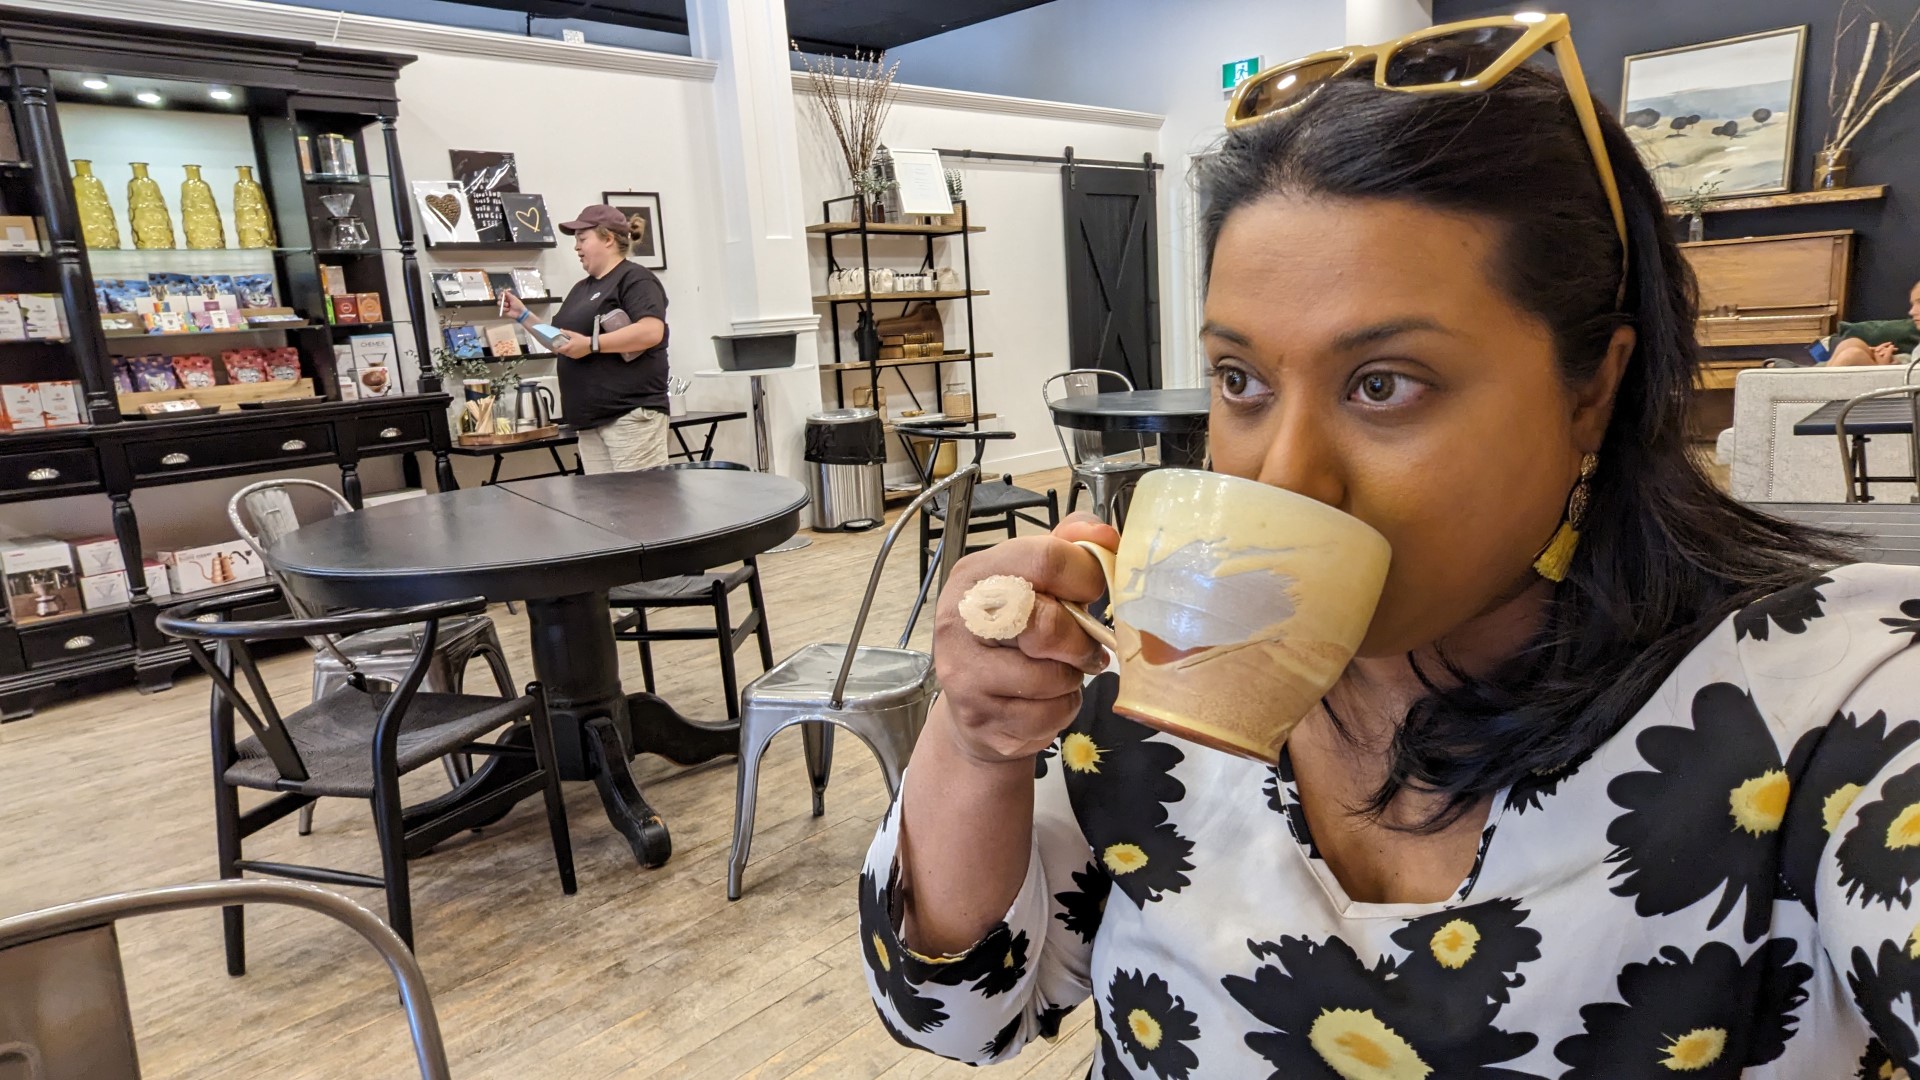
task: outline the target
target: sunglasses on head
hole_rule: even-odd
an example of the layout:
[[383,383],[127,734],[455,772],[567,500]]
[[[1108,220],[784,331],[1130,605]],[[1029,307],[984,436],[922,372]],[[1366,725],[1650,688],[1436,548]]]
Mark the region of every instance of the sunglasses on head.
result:
[[1622,245],[1621,300],[1625,289],[1627,234],[1623,204],[1594,106],[1571,40],[1569,18],[1562,14],[1524,14],[1471,20],[1433,27],[1384,44],[1353,46],[1317,53],[1263,70],[1237,87],[1227,109],[1226,126],[1235,130],[1287,112],[1306,102],[1326,83],[1370,63],[1376,88],[1411,93],[1467,93],[1484,91],[1512,73],[1543,48],[1552,51],[1583,130]]

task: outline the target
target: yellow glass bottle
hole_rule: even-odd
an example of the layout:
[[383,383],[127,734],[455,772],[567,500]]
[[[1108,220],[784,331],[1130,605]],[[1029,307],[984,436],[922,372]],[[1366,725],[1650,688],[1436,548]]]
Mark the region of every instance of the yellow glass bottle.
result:
[[175,236],[170,216],[158,183],[148,175],[148,163],[134,162],[130,166],[134,174],[128,185],[128,210],[130,223],[136,249],[171,249],[176,247]]
[[253,177],[251,165],[236,166],[238,175],[233,194],[233,204],[237,243],[240,248],[269,248],[275,246],[275,235],[270,214],[263,190]]
[[186,175],[181,191],[182,221],[188,249],[223,249],[227,246],[223,224],[209,184],[201,176],[201,166],[192,164],[183,165]]
[[90,160],[75,158],[73,183],[75,198],[82,229],[83,242],[87,248],[97,250],[120,249],[121,243],[116,220],[103,183],[92,171]]

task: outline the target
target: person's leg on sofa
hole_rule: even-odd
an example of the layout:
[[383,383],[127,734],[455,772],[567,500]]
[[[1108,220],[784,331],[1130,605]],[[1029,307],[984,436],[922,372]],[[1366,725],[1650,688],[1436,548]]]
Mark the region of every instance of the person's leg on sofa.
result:
[[1856,338],[1847,338],[1836,344],[1826,366],[1834,367],[1886,365],[1891,362],[1895,354],[1895,346],[1890,343],[1878,346],[1870,346]]

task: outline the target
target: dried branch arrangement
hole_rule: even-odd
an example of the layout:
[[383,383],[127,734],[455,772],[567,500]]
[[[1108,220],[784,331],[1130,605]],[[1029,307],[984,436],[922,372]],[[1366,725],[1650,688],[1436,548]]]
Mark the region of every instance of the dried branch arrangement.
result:
[[844,156],[850,178],[859,178],[870,170],[881,143],[881,129],[893,103],[898,61],[888,64],[885,53],[857,53],[850,59],[800,54],[812,93],[827,119]]
[[[1845,0],[1837,18],[1828,100],[1831,125],[1825,147],[1829,151],[1844,151],[1877,114],[1916,81],[1920,81],[1920,9],[1916,9],[1897,30],[1864,0]],[[1850,81],[1842,82],[1842,70],[1857,48],[1861,57]]]

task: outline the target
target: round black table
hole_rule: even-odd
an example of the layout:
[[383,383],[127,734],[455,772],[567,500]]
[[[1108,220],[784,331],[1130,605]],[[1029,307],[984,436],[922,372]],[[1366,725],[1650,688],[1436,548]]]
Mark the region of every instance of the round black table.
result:
[[1159,436],[1162,465],[1202,468],[1206,460],[1206,435],[1212,391],[1202,388],[1123,391],[1066,397],[1048,403],[1057,424],[1080,430],[1153,433]]
[[[267,548],[266,556],[311,603],[348,607],[393,607],[472,596],[526,602],[535,672],[547,692],[562,777],[596,782],[611,821],[627,838],[642,865],[659,866],[672,851],[666,825],[644,800],[626,765],[635,752],[654,752],[686,765],[737,752],[737,723],[702,723],[684,719],[656,696],[622,692],[607,590],[633,581],[692,574],[758,554],[795,534],[807,497],[803,485],[783,477],[758,473],[700,469],[539,478],[397,501],[306,524]],[[420,816],[439,815],[451,804],[485,800],[524,773],[524,758],[495,755],[451,793],[415,811]]]

